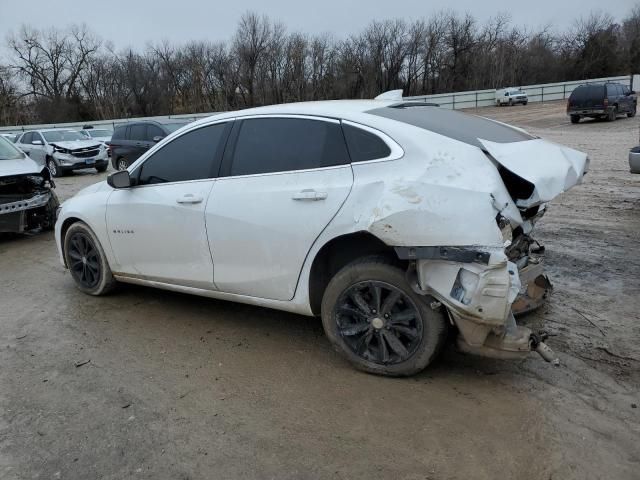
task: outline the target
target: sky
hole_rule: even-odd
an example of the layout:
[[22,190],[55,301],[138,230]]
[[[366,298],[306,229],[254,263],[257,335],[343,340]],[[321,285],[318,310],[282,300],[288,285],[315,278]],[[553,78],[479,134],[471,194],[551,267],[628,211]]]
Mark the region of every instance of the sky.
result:
[[361,31],[371,21],[399,17],[409,20],[428,16],[441,10],[450,9],[463,13],[468,12],[482,22],[500,12],[510,12],[514,24],[534,28],[547,25],[563,30],[582,14],[587,15],[590,10],[605,10],[618,20],[640,0],[538,0],[532,1],[472,0],[321,0],[313,2],[294,0],[236,0],[228,2],[193,0],[29,0],[26,4],[13,0],[0,0],[0,45],[5,43],[6,36],[24,23],[39,28],[85,23],[104,40],[112,41],[117,50],[129,47],[138,49],[165,39],[178,44],[194,40],[220,41],[231,39],[241,14],[250,10],[283,22],[289,31],[299,31],[310,34],[331,33],[339,39]]

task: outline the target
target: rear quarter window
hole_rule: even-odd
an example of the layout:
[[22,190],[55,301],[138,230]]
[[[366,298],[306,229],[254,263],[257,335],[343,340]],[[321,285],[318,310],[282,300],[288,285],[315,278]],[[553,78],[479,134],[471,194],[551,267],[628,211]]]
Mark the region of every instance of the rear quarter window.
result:
[[378,136],[362,129],[343,123],[342,127],[351,159],[352,162],[360,162],[383,158],[387,157],[391,154],[391,150],[387,144]]

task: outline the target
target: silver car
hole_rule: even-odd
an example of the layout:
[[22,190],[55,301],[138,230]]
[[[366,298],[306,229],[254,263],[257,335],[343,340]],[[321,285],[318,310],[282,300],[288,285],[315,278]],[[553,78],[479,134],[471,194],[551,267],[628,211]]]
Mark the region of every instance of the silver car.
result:
[[104,172],[108,166],[108,160],[107,147],[100,141],[88,139],[78,131],[62,129],[51,129],[47,130],[25,131],[16,141],[17,146],[39,164],[47,166],[54,177],[58,177],[76,169],[95,168],[99,172]]

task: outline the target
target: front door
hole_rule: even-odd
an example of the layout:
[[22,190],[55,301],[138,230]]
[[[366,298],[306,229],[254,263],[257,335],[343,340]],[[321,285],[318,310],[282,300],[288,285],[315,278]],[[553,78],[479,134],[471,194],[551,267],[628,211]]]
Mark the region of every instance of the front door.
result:
[[223,172],[226,176],[217,180],[206,207],[206,225],[214,263],[214,282],[220,291],[268,299],[289,300],[293,298],[300,273],[308,252],[316,239],[333,218],[347,198],[353,182],[353,175],[339,122],[334,120],[289,117],[274,118],[250,118],[238,123],[225,152]]
[[145,159],[139,167],[131,173],[132,178],[137,179],[138,185],[130,188],[115,190],[109,197],[106,217],[109,238],[117,264],[113,270],[117,273],[173,284],[213,289],[213,268],[205,224],[204,211],[217,174],[224,144],[230,127],[220,123],[191,130],[174,139]]

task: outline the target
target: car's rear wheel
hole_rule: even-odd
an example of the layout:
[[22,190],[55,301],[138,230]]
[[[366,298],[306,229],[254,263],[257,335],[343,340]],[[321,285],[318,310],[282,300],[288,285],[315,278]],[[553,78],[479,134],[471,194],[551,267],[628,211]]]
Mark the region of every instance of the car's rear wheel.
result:
[[101,173],[106,171],[108,166],[107,165],[103,165],[103,166],[96,167],[97,172]]
[[124,158],[119,158],[116,165],[117,170],[121,171],[127,169],[129,165],[126,159]]
[[65,261],[78,288],[85,293],[92,295],[103,295],[112,290],[116,283],[109,266],[103,250],[96,236],[87,225],[80,221],[71,225],[65,235],[63,244]]
[[405,272],[385,257],[365,257],[348,265],[338,272],[330,282],[324,294],[322,304],[322,321],[326,335],[337,350],[358,369],[371,373],[392,376],[405,376],[414,374],[425,368],[437,355],[446,341],[447,323],[441,312],[432,309],[428,304],[434,298],[421,296],[414,292],[406,279]]
[[509,99],[509,103],[508,101],[509,106],[513,106],[514,102],[513,104],[513,99]]
[[570,116],[571,122],[572,124],[576,124],[580,122],[580,117],[577,115],[572,115]]
[[617,117],[617,107],[614,107],[608,112],[607,121],[615,121]]

